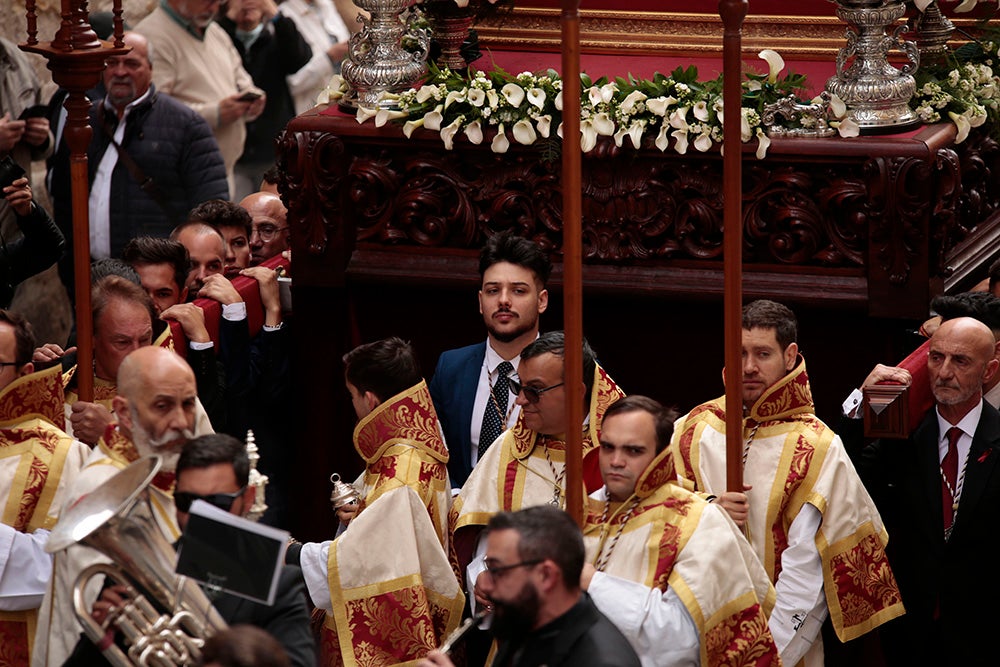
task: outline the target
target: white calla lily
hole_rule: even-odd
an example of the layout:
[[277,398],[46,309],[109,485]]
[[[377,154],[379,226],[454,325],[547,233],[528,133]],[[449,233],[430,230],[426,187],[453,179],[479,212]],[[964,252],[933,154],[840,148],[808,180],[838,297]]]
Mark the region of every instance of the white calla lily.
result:
[[746,142],[750,140],[753,135],[749,120],[749,119],[746,113],[741,113],[741,141]]
[[675,151],[679,154],[686,154],[688,146],[688,133],[686,129],[678,129],[671,133],[675,140]]
[[440,130],[440,135],[446,150],[452,150],[455,136],[461,128],[461,124],[465,117],[460,116],[459,118]]
[[468,91],[467,98],[470,104],[476,107],[482,107],[486,100],[486,92],[478,88],[473,88]]
[[688,107],[680,107],[672,112],[669,119],[669,124],[674,128],[686,131],[688,127],[688,124],[686,120],[686,115],[688,111]]
[[847,114],[847,104],[838,96],[832,93],[830,100],[830,108],[835,118],[839,119],[844,118]]
[[698,101],[692,109],[694,115],[697,120],[704,122],[708,121],[709,117],[709,111],[707,103],[704,101]]
[[481,122],[476,120],[467,125],[464,129],[465,134],[471,144],[478,145],[482,143],[484,136]]
[[516,141],[523,145],[530,145],[536,141],[537,135],[534,127],[529,119],[523,119],[516,122],[512,128],[512,133]]
[[757,159],[764,159],[771,142],[770,138],[763,129],[758,128],[757,132],[758,146],[756,152]]
[[655,146],[662,152],[666,151],[669,146],[669,134],[671,127],[667,124],[662,124],[658,135],[654,142]]
[[546,98],[546,94],[544,90],[535,86],[527,91],[527,98],[530,104],[534,106],[540,110],[543,109]]
[[960,13],[968,12],[975,8],[978,3],[978,0],[963,0],[959,5],[955,7],[955,12]]
[[419,119],[406,121],[403,126],[402,131],[405,137],[409,139],[415,129],[419,128],[424,126],[424,117]]
[[403,119],[408,117],[408,113],[401,110],[379,109],[375,117],[375,127],[382,127],[388,123],[391,120]]
[[676,99],[671,97],[658,97],[649,99],[646,102],[647,111],[648,110],[656,116],[664,117],[671,106],[676,103]]
[[600,93],[601,101],[605,103],[610,103],[618,89],[616,83],[607,83],[600,87]]
[[601,93],[600,89],[596,86],[591,86],[587,91],[588,98],[591,104],[596,107],[598,105],[602,102]]
[[444,107],[446,110],[453,102],[464,102],[466,99],[466,89],[458,91],[450,91],[446,97]]
[[599,135],[606,136],[612,136],[615,131],[615,123],[608,113],[603,112],[595,114],[592,119],[593,127]]
[[620,109],[627,114],[631,114],[635,111],[638,104],[647,100],[648,96],[640,90],[634,90],[621,102]]
[[436,86],[430,85],[426,85],[417,89],[415,97],[417,103],[423,104],[435,97],[436,90]]
[[634,148],[639,149],[640,147],[645,127],[644,124],[635,121],[629,128],[627,132]]
[[500,124],[496,135],[491,142],[491,150],[495,153],[502,154],[508,151],[510,144],[505,134],[504,125]]
[[563,107],[563,93],[561,89],[557,94],[554,101],[554,105],[557,110],[562,111]]
[[596,146],[598,134],[591,119],[581,121],[580,125],[581,135],[581,150],[585,153],[589,152]]
[[501,88],[501,92],[509,104],[514,107],[519,107],[526,97],[526,94],[523,88],[517,84],[513,83],[508,83]]
[[835,127],[838,131],[839,136],[846,138],[855,137],[860,135],[860,127],[853,119],[845,118],[839,121],[834,121],[830,123],[830,127]]
[[361,124],[370,119],[375,117],[379,110],[374,107],[368,107],[359,105],[356,114],[357,123]]
[[546,114],[538,117],[536,120],[536,127],[539,134],[542,138],[549,138],[551,130],[551,121],[552,119],[550,115]]
[[694,140],[694,147],[700,152],[706,152],[711,149],[713,142],[711,136],[708,134],[702,133]]
[[436,131],[440,131],[443,120],[442,107],[440,104],[436,109],[424,115],[424,127],[429,130]]
[[928,6],[935,0],[914,0],[914,5],[920,12],[924,12]]
[[769,68],[768,81],[774,84],[777,80],[778,74],[784,69],[785,63],[782,57],[775,51],[771,49],[765,49],[758,53],[759,57],[767,62]]
[[971,129],[971,125],[968,118],[966,116],[952,112],[948,112],[948,115],[952,120],[958,129],[958,133],[955,139],[955,143],[958,144],[962,143],[968,136]]

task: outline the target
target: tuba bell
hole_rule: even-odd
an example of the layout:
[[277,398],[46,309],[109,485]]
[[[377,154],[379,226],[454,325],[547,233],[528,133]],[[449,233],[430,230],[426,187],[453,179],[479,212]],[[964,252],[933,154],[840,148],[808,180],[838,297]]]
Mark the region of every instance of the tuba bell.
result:
[[[112,560],[111,564],[99,563],[84,569],[76,580],[73,593],[74,611],[88,638],[102,649],[104,656],[116,667],[142,665],[170,667],[197,663],[205,639],[226,627],[225,622],[194,580],[175,574],[176,553],[158,526],[149,497],[149,486],[161,465],[160,457],[153,456],[138,460],[112,477],[63,512],[48,541],[46,551],[52,553],[80,544],[96,549]],[[127,589],[128,601],[99,625],[92,617],[83,591],[92,577],[106,575]],[[113,629],[121,632],[129,646],[126,652],[105,639]]]

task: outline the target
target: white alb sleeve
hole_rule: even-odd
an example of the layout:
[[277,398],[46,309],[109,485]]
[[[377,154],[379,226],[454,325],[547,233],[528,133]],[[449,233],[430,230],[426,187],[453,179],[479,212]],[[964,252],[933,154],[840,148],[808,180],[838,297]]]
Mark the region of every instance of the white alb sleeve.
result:
[[328,611],[332,611],[332,605],[328,577],[329,551],[333,542],[327,541],[320,543],[303,543],[300,553],[300,565],[309,595],[315,607]]
[[768,624],[784,664],[795,665],[805,655],[816,640],[828,612],[824,588],[822,563],[816,543],[816,536],[822,521],[822,516],[817,508],[805,503],[789,528],[789,544],[781,556],[781,571],[775,584],[776,602]]
[[675,667],[696,666],[700,664],[700,642],[698,629],[688,611],[680,599],[669,586],[665,592],[634,582],[600,572],[595,572],[587,591],[600,611],[612,621],[631,643],[644,667],[668,666]]
[[52,555],[45,552],[44,548],[49,536],[49,530],[39,529],[30,534],[22,533],[5,524],[0,524],[0,611],[16,611],[39,608],[52,575]]

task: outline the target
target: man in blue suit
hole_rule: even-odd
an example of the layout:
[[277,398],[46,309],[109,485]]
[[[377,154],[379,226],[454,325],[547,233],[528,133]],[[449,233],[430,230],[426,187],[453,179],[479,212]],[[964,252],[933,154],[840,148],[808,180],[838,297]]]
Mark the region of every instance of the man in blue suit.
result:
[[442,353],[429,386],[434,405],[444,431],[450,454],[449,473],[453,487],[460,488],[483,453],[504,430],[514,425],[521,411],[510,391],[507,376],[517,371],[521,350],[538,336],[540,315],[546,310],[548,303],[547,282],[552,268],[548,257],[533,241],[507,233],[491,237],[481,252],[479,268],[482,282],[479,294],[479,308],[488,332],[486,341]]

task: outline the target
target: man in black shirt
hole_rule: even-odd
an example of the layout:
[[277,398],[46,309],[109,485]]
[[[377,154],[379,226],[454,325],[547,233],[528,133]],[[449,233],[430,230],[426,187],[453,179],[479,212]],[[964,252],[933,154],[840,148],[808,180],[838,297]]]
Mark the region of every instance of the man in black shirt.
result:
[[[491,628],[500,646],[493,664],[502,667],[528,667],[537,665],[587,667],[638,667],[641,663],[626,638],[594,605],[588,594],[580,589],[580,576],[584,560],[584,547],[580,530],[566,513],[551,505],[532,507],[518,512],[497,514],[489,521],[485,562],[489,576],[483,578],[483,593],[492,606]],[[446,655],[433,650],[419,667],[448,666],[452,664]]]

